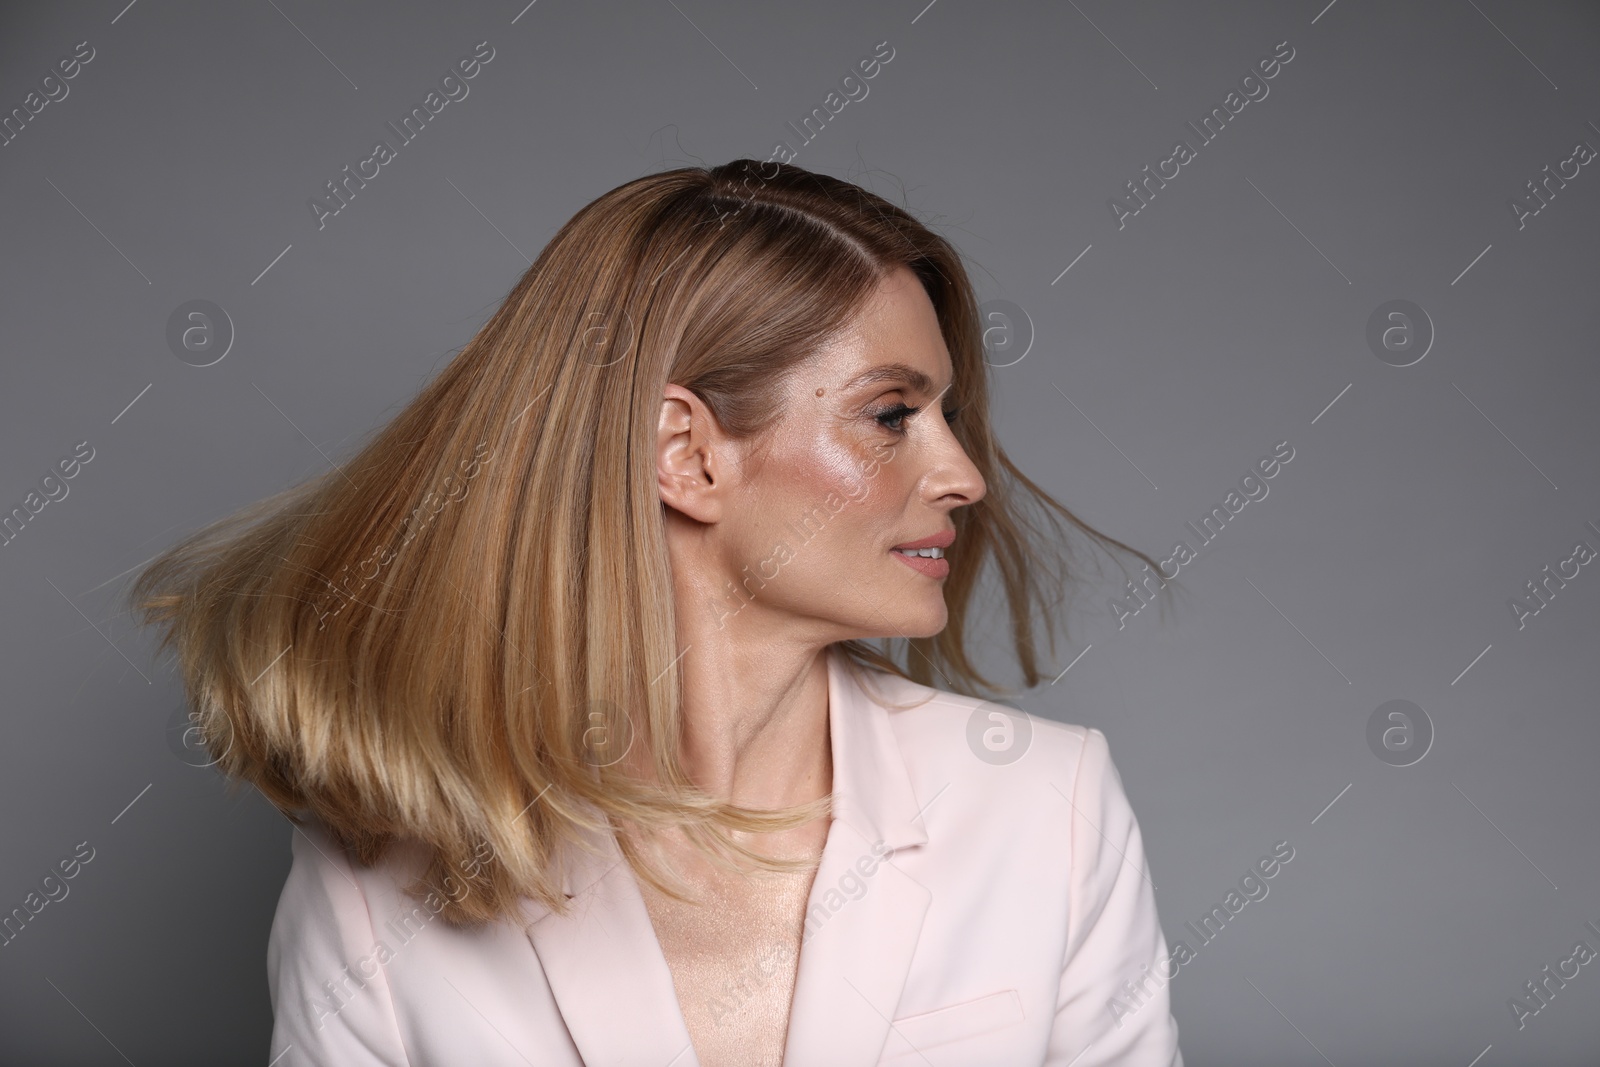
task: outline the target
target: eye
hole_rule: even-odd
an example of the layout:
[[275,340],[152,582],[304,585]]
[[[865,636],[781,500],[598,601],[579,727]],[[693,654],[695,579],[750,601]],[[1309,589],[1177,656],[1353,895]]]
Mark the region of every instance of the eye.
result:
[[903,403],[898,403],[879,412],[874,416],[876,421],[894,433],[904,433],[903,420],[908,417],[917,413],[921,409],[908,406]]
[[944,414],[947,424],[954,424],[962,409],[961,407],[948,408],[944,410]]

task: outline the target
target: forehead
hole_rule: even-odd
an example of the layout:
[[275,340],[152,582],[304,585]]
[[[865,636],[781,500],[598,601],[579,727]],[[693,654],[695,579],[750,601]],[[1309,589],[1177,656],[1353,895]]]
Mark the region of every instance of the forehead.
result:
[[933,305],[917,276],[903,266],[882,280],[852,321],[819,351],[800,376],[809,385],[833,390],[887,388],[895,382],[905,383],[907,379],[933,393],[943,388],[950,381],[951,362]]

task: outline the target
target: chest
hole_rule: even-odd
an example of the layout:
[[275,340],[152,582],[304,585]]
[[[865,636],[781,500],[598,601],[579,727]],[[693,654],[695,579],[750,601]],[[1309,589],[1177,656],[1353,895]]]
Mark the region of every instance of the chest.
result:
[[747,874],[708,870],[686,859],[695,902],[678,901],[641,881],[640,891],[669,970],[684,1019],[701,1067],[778,1067],[782,1060],[804,929],[805,911],[815,874],[815,866],[789,873],[752,872]]

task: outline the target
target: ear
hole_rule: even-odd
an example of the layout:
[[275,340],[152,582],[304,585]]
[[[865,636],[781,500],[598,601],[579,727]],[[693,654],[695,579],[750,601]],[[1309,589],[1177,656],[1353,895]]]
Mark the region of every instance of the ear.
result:
[[713,413],[698,395],[681,386],[669,383],[665,388],[660,413],[656,448],[658,491],[663,503],[690,518],[707,524],[720,521],[727,505],[727,492],[733,481],[734,469],[732,458],[734,443],[724,435]]

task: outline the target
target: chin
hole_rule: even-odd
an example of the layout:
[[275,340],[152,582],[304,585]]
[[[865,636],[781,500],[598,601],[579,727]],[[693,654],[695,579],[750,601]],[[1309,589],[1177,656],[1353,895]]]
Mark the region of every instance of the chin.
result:
[[899,635],[922,638],[935,636],[944,630],[948,622],[948,610],[941,597],[937,602],[924,611],[909,612],[902,618],[895,618],[894,621],[899,628]]

